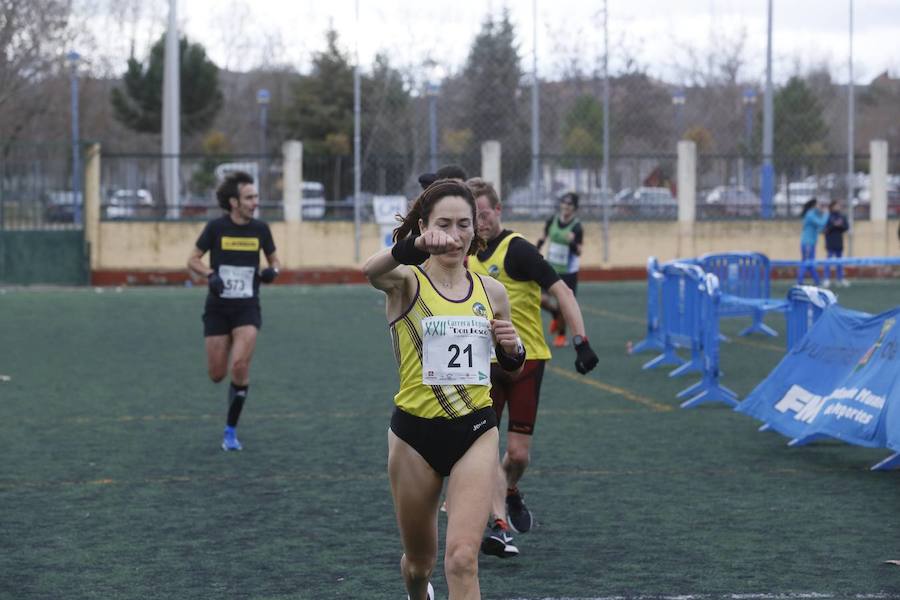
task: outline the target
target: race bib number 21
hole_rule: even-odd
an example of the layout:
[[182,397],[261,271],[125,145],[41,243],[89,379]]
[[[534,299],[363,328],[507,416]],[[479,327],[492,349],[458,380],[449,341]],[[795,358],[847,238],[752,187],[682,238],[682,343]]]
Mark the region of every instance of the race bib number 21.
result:
[[482,317],[427,317],[422,320],[423,346],[423,385],[490,385],[490,355],[492,338],[489,321]]

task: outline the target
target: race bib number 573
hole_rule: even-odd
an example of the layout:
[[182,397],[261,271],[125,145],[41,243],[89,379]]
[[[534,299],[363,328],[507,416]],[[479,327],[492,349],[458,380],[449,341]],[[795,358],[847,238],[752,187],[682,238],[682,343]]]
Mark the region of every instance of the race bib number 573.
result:
[[219,274],[224,283],[224,290],[221,295],[222,298],[229,299],[252,298],[254,293],[253,286],[254,275],[256,269],[253,267],[244,267],[225,265],[219,265]]
[[423,385],[490,385],[490,355],[492,338],[489,321],[482,317],[427,317],[422,320],[423,344]]

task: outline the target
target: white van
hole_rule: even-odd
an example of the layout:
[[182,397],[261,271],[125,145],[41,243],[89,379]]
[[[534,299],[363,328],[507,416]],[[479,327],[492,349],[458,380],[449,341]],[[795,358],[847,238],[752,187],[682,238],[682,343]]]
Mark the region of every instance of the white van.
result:
[[325,191],[324,186],[321,182],[307,181],[303,181],[302,186],[301,203],[302,219],[307,220],[323,219],[325,213]]

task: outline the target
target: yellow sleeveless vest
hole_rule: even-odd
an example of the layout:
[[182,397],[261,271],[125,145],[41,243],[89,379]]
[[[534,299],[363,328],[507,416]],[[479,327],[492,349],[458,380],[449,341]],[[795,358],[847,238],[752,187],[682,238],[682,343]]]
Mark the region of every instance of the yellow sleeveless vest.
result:
[[486,261],[481,261],[474,255],[469,257],[469,267],[473,272],[490,276],[501,282],[507,290],[511,308],[511,320],[526,349],[528,360],[547,360],[551,358],[551,352],[545,341],[541,313],[541,288],[535,281],[516,281],[505,272],[504,263],[511,239],[523,236],[517,233],[512,233],[502,240],[491,256]]
[[490,386],[470,385],[425,385],[422,381],[422,319],[431,316],[479,316],[493,320],[493,311],[479,274],[467,273],[471,283],[470,293],[463,301],[448,300],[436,290],[425,272],[418,266],[412,268],[417,280],[417,291],[411,306],[389,326],[400,377],[400,388],[394,399],[396,405],[405,412],[424,418],[457,418],[493,404],[489,394]]

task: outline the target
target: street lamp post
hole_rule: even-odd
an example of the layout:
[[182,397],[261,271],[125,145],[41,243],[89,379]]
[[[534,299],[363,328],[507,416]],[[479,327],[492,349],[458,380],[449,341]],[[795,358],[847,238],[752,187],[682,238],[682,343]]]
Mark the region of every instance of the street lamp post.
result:
[[265,88],[260,88],[257,93],[256,98],[259,109],[259,124],[260,128],[259,135],[259,151],[261,166],[259,177],[259,193],[261,198],[265,201],[265,188],[266,176],[268,171],[267,156],[267,113],[270,100],[270,92]]
[[749,153],[752,143],[752,139],[754,112],[757,94],[753,88],[746,88],[743,93],[742,100],[745,111],[744,154],[744,158],[747,162],[743,165],[742,174],[743,180],[741,185],[745,185],[749,189],[751,187],[750,183],[752,180],[752,167],[749,160]]
[[73,218],[74,224],[82,224],[82,209],[83,193],[79,141],[80,137],[79,124],[79,109],[78,76],[77,69],[80,58],[78,53],[73,50],[66,53],[66,59],[70,66],[71,94],[72,158]]
[[676,144],[683,134],[683,110],[686,100],[686,95],[684,89],[678,88],[672,93],[672,103],[675,108],[675,122]]
[[436,172],[438,168],[437,163],[438,159],[437,152],[438,145],[437,138],[437,117],[436,104],[440,86],[438,82],[432,80],[427,83],[426,93],[428,97],[429,119],[429,168],[432,173]]

